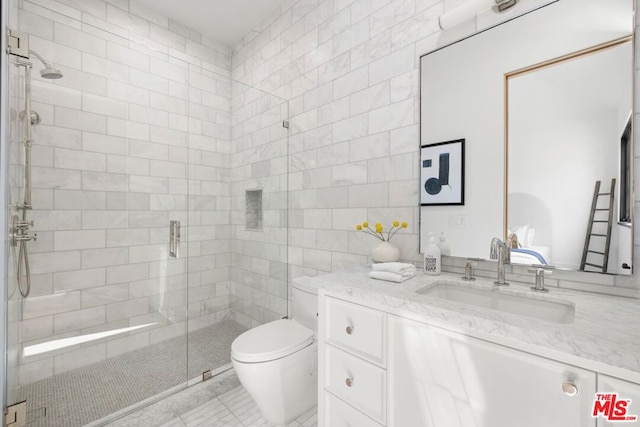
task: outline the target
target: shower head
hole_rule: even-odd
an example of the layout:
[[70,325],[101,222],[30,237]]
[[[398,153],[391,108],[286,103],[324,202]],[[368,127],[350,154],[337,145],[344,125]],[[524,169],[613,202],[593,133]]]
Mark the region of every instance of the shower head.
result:
[[41,77],[48,79],[58,79],[63,77],[61,71],[55,68],[53,64],[47,61],[35,51],[30,49],[29,53],[33,55],[46,67],[40,71]]
[[63,77],[61,71],[53,67],[53,66],[54,65],[45,63],[45,68],[41,70],[40,69],[40,73],[41,77],[48,79],[58,79],[62,77]]

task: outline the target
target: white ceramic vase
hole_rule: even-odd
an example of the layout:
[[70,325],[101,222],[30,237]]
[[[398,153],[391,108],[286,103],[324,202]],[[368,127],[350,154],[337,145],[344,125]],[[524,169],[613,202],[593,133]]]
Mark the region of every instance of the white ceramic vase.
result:
[[376,263],[387,262],[394,262],[400,260],[400,251],[398,247],[394,244],[386,241],[382,241],[375,245],[371,249],[371,255],[372,261]]

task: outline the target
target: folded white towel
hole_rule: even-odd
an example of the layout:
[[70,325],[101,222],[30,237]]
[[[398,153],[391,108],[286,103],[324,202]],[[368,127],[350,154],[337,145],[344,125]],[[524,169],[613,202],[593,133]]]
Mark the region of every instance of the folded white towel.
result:
[[372,264],[372,271],[379,271],[390,272],[410,277],[416,274],[416,268],[413,264],[397,262],[388,262],[384,263],[378,263]]
[[403,275],[396,273],[384,271],[371,271],[368,276],[374,279],[389,281],[400,283],[411,278],[415,276],[415,272],[413,275]]

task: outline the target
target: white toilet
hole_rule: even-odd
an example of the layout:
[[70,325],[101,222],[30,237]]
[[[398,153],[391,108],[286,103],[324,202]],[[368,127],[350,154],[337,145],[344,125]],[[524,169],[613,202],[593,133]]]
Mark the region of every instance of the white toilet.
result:
[[256,403],[265,419],[275,425],[285,425],[313,407],[317,404],[317,294],[300,289],[293,285],[291,295],[291,318],[269,322],[247,331],[236,338],[231,347],[232,364],[241,383]]

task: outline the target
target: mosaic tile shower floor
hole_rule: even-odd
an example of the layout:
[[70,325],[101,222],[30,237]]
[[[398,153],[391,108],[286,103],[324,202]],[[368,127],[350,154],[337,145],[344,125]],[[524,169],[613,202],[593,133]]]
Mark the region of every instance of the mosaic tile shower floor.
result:
[[187,373],[187,337],[183,336],[39,381],[22,387],[18,394],[18,401],[27,399],[28,423],[29,427],[68,427],[81,426],[109,415],[170,389],[185,384],[187,380],[198,376],[208,369],[214,370],[230,363],[230,348],[232,340],[247,329],[231,319],[189,334],[189,356]]

